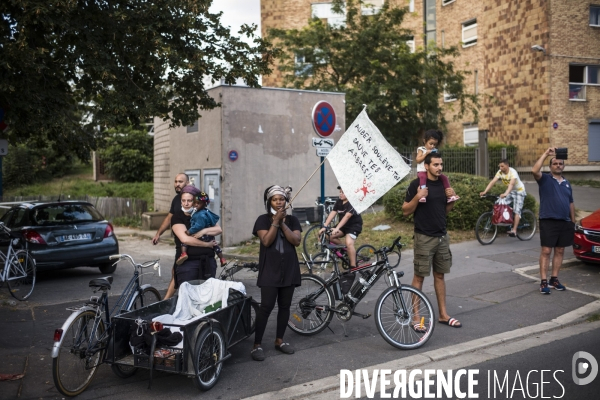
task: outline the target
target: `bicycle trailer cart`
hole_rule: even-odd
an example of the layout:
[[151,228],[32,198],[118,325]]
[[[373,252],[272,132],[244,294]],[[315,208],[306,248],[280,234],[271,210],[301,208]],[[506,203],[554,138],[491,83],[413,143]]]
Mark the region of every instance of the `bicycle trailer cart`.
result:
[[194,378],[195,385],[202,390],[210,390],[217,382],[225,360],[232,356],[228,349],[250,336],[254,330],[251,315],[251,306],[252,298],[234,289],[229,289],[228,306],[181,325],[175,324],[165,324],[164,328],[179,328],[183,336],[183,344],[176,347],[157,345],[154,338],[149,352],[130,346],[130,336],[141,329],[142,321],[151,321],[153,317],[165,314],[172,314],[176,308],[177,298],[168,299],[137,310],[116,316],[112,339],[107,350],[106,363],[112,364],[113,372],[123,378],[133,375],[137,368],[157,370],[186,375]]

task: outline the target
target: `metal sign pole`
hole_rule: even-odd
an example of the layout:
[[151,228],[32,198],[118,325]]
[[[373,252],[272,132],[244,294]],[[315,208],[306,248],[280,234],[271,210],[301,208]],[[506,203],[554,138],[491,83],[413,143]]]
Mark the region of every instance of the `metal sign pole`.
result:
[[320,199],[321,204],[324,204],[325,194],[324,195],[325,187],[325,172],[324,161],[324,157],[320,157],[321,163],[321,201]]

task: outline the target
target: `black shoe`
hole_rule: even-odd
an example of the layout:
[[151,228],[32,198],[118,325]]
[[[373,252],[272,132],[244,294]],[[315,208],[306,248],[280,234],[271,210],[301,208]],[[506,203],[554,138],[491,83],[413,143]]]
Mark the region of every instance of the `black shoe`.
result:
[[254,348],[251,352],[252,359],[256,361],[261,361],[265,360],[265,357],[263,349],[260,347]]
[[275,345],[275,349],[282,352],[286,354],[293,354],[295,353],[295,349],[288,343],[283,343],[280,345]]

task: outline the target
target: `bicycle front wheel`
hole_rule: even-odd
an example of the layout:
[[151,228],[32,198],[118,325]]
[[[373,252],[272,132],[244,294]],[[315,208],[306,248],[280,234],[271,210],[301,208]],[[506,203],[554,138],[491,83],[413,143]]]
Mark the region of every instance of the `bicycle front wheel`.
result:
[[19,250],[15,252],[15,256],[11,259],[8,274],[8,285],[11,295],[18,300],[23,301],[30,297],[34,289],[36,278],[36,267],[32,256],[26,250]]
[[303,242],[303,250],[307,257],[309,257],[313,254],[321,252],[321,244],[319,235],[319,231],[322,227],[319,225],[315,225],[309,228],[304,237]]
[[400,349],[414,349],[420,347],[428,341],[433,333],[435,322],[433,309],[429,300],[420,290],[408,285],[402,285],[401,288],[390,287],[381,294],[375,306],[375,319],[377,328],[382,337],[391,345]]
[[497,226],[492,223],[493,212],[484,212],[478,219],[476,225],[475,231],[477,240],[483,245],[488,245],[492,243],[495,239],[497,235]]
[[63,333],[63,337],[58,356],[53,359],[52,372],[55,385],[64,396],[76,396],[83,392],[89,385],[96,372],[98,367],[102,360],[105,345],[99,341],[104,335],[105,329],[103,321],[99,320],[95,333],[93,330],[96,313],[88,310],[83,312],[77,316]]
[[370,264],[377,261],[376,250],[374,246],[367,244],[359,247],[356,252],[356,262],[357,266],[362,266],[366,264]]
[[156,288],[152,287],[148,287],[143,289],[142,293],[138,295],[134,301],[133,306],[133,310],[137,310],[147,306],[155,303],[161,301],[161,296],[159,292]]
[[325,282],[319,277],[312,275],[302,275],[301,280],[301,286],[296,288],[292,300],[290,317],[288,323],[289,328],[299,334],[308,336],[316,334],[325,329],[333,318],[334,298],[331,289],[326,287]]
[[536,231],[537,227],[537,220],[533,212],[527,209],[524,209],[521,214],[521,218],[518,225],[516,234],[519,239],[523,241],[530,240],[534,235]]
[[333,262],[332,257],[327,255],[328,254],[323,252],[319,253],[312,257],[313,263],[310,270],[305,264],[301,268],[301,274],[313,274],[325,280],[326,278],[330,276],[333,270]]

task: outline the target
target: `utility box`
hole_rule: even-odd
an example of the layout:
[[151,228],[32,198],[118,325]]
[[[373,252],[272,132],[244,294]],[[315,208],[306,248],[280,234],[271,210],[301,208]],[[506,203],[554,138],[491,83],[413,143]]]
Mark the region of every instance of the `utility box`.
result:
[[[212,211],[220,215],[220,224],[223,229],[222,246],[231,246],[251,238],[254,224],[258,216],[266,212],[263,199],[265,189],[274,184],[293,187],[293,197],[320,165],[321,159],[316,153],[317,147],[313,147],[313,138],[319,137],[315,131],[312,118],[313,110],[320,101],[328,101],[335,114],[335,129],[327,138],[337,142],[346,129],[345,116],[345,94],[285,89],[263,88],[259,89],[242,86],[218,86],[207,91],[222,106],[210,111],[203,111],[200,119],[193,126],[169,128],[169,123],[158,118],[154,119],[154,181],[155,211],[168,211],[174,194],[173,181],[178,172],[192,171],[196,174],[195,185],[207,193],[211,199]],[[314,207],[314,199],[321,194],[321,174],[317,172],[294,200],[293,205],[304,212],[302,217],[309,217],[306,208]],[[325,194],[337,194],[338,182],[329,165],[325,161]]]

